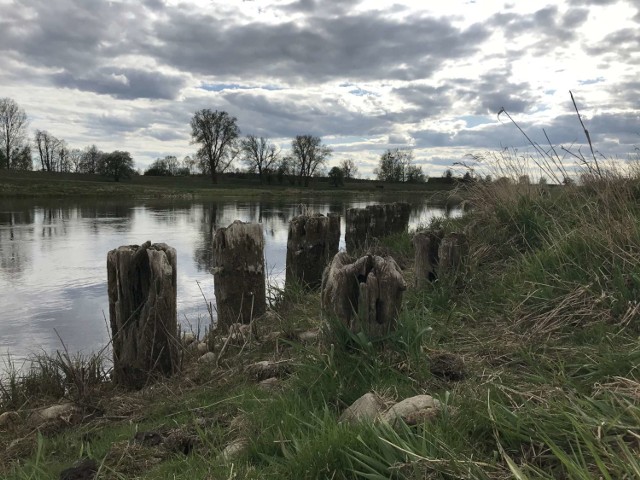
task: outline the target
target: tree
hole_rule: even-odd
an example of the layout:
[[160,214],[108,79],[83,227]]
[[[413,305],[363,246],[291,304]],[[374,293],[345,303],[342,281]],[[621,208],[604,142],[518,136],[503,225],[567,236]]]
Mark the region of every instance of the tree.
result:
[[249,172],[253,171],[257,172],[261,183],[264,183],[264,176],[267,175],[274,169],[279,157],[279,153],[276,146],[264,137],[257,137],[253,135],[248,135],[240,141],[240,146],[243,156],[243,162],[247,165]]
[[36,130],[34,137],[34,144],[39,156],[41,164],[41,170],[51,172],[57,171],[58,159],[58,152],[61,144],[60,140],[48,132],[41,130]]
[[127,178],[135,172],[134,163],[132,158],[129,152],[121,151],[114,151],[103,156],[99,173],[103,175],[112,177],[117,182],[122,178]]
[[405,181],[409,183],[423,183],[426,181],[426,177],[423,171],[421,166],[412,165],[408,165],[406,168],[405,177]]
[[320,137],[309,135],[298,135],[292,142],[292,156],[294,160],[299,184],[304,183],[305,187],[309,185],[310,178],[313,176],[317,169],[323,165],[330,156],[332,151],[329,147],[322,145]]
[[380,158],[379,165],[374,171],[377,176],[378,180],[390,182],[403,182],[407,180],[407,174],[413,159],[413,153],[411,150],[395,148],[397,149],[390,149],[383,153]]
[[12,167],[17,170],[29,171],[33,169],[33,164],[32,159],[31,148],[29,145],[25,145],[20,148],[16,147],[14,150]]
[[94,174],[99,172],[104,153],[99,150],[95,144],[85,148],[83,155],[81,166],[81,171],[84,173]]
[[339,167],[333,166],[335,167],[332,167],[328,174],[329,180],[330,178],[330,182],[333,186],[338,187],[343,185],[344,173],[343,169]]
[[81,172],[82,163],[83,157],[83,151],[77,148],[73,148],[68,153],[68,160],[70,167],[75,174]]
[[198,172],[198,164],[197,159],[188,155],[183,158],[183,162],[184,168],[186,168],[188,172],[188,174],[192,175]]
[[213,183],[217,183],[217,175],[224,172],[231,164],[238,152],[235,145],[240,132],[237,123],[237,119],[224,111],[212,111],[208,109],[203,109],[196,112],[191,120],[192,136],[192,142],[200,144],[198,154],[199,158],[207,162]]
[[4,161],[0,164],[0,168],[14,168],[16,161],[13,156],[16,152],[20,153],[24,146],[23,144],[26,138],[27,118],[25,111],[11,98],[0,98],[0,146],[3,152]]
[[358,168],[357,167],[352,159],[346,159],[341,161],[339,166],[343,173],[345,179],[355,178],[358,172]]

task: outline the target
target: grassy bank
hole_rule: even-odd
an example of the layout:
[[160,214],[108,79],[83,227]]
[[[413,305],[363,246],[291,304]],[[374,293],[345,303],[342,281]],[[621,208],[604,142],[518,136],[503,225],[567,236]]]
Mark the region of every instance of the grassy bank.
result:
[[[478,185],[468,192],[475,209],[463,218],[437,222],[432,228],[466,233],[470,241],[470,257],[460,278],[444,278],[422,289],[407,290],[396,333],[376,343],[335,326],[333,334],[305,343],[297,333],[321,326],[318,295],[294,289],[274,295],[272,313],[254,325],[253,335],[227,345],[216,364],[195,363],[193,350],[185,348],[184,374],[132,394],[118,391],[103,381],[98,363],[81,369],[68,358],[42,359],[26,377],[5,383],[1,399],[3,410],[17,410],[19,420],[0,434],[0,477],[12,479],[57,478],[61,470],[80,458],[94,458],[99,468],[98,478],[339,478],[619,479],[640,477],[640,268],[640,179],[614,176],[585,177],[585,185],[553,189],[502,183]],[[394,429],[381,423],[349,426],[337,422],[341,411],[369,390],[390,401],[425,392],[441,400],[443,411],[432,421]],[[79,416],[38,429],[29,428],[25,419],[36,405],[57,402],[64,397],[82,407]],[[404,274],[411,285],[413,253],[409,234],[387,238],[382,246],[405,266]],[[266,391],[248,365],[259,360],[286,361],[279,373],[281,383]],[[237,456],[220,456],[224,448],[237,439],[246,439],[245,447]],[[167,440],[154,445],[153,433]]]
[[441,182],[434,184],[424,183],[420,184],[386,183],[356,179],[348,180],[340,187],[333,187],[327,178],[313,179],[309,187],[298,186],[287,179],[281,183],[275,181],[271,184],[261,184],[255,175],[245,174],[235,174],[221,175],[217,184],[212,184],[210,178],[205,176],[184,176],[170,177],[142,176],[138,175],[118,182],[97,175],[43,172],[25,172],[0,170],[0,198],[63,197],[80,197],[181,198],[188,199],[227,196],[273,196],[315,194],[319,192],[328,193],[332,195],[405,193],[409,191],[444,198],[443,192],[452,189],[455,184],[445,184]]

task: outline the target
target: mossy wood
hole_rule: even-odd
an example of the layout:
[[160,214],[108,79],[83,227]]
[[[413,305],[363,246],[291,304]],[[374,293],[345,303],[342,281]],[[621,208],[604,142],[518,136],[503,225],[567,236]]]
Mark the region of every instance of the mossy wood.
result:
[[318,288],[321,284],[323,269],[338,251],[340,234],[340,216],[336,214],[325,216],[321,214],[308,215],[301,215],[294,218],[290,221],[288,235],[286,263],[286,285],[295,280],[308,288]]
[[415,287],[420,288],[427,284],[436,280],[439,260],[439,256],[438,252],[442,238],[441,232],[423,231],[416,233],[413,237],[413,242],[415,253]]
[[322,278],[321,298],[323,310],[334,315],[348,328],[355,333],[362,331],[370,338],[382,337],[395,329],[398,315],[401,306],[403,293],[407,286],[399,267],[393,258],[367,255],[354,261],[346,252],[339,252],[325,270]]
[[264,315],[266,308],[264,246],[264,236],[261,224],[236,221],[226,228],[221,228],[216,231],[213,241],[213,256],[214,288],[219,326],[228,326],[236,322],[249,323],[252,319]]
[[399,202],[391,204],[370,205],[364,208],[351,208],[346,210],[346,225],[345,240],[347,251],[352,253],[355,249],[366,247],[373,239],[396,233],[401,233],[407,230],[410,212],[410,206],[408,203]]
[[109,252],[107,256],[108,289],[110,322],[113,344],[113,377],[115,382],[129,388],[142,388],[151,377],[159,375],[170,376],[178,370],[176,291],[177,266],[175,249],[163,243],[153,244],[147,242],[142,245],[122,246]]

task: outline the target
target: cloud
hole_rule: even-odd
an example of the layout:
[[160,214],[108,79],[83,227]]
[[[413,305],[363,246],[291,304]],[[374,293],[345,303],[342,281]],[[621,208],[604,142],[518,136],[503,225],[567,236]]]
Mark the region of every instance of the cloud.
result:
[[69,72],[55,73],[52,77],[55,85],[65,88],[75,88],[80,90],[109,95],[122,99],[135,99],[139,98],[160,99],[175,99],[186,83],[185,79],[176,75],[168,75],[157,72],[126,68],[122,69],[114,69],[105,67],[81,76],[76,76]]
[[[146,52],[160,62],[203,75],[232,78],[259,76],[280,81],[290,85],[304,83],[316,84],[336,79],[363,80],[396,79],[405,80],[430,77],[445,61],[466,57],[476,52],[490,33],[485,27],[475,24],[465,29],[455,27],[450,20],[418,15],[408,19],[394,19],[379,11],[362,12],[336,17],[314,16],[310,14],[303,22],[292,20],[275,23],[253,22],[239,25],[213,14],[201,15],[190,12],[176,10],[164,20],[156,22],[153,27],[156,44],[146,46]],[[225,25],[221,28],[212,28],[212,25]]]

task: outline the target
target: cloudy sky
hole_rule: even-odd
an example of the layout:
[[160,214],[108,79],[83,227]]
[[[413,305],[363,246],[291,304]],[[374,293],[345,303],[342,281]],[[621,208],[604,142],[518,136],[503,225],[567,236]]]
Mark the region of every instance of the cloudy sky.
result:
[[545,144],[543,128],[555,145],[578,149],[585,141],[568,93],[572,90],[598,152],[622,161],[640,144],[640,6],[636,0],[495,1],[491,0],[406,1],[330,0],[139,0],[0,0],[0,97],[13,97],[27,112],[32,130],[44,129],[78,148],[95,143],[101,150],[129,150],[140,168],[165,155],[183,156],[196,150],[190,143],[190,118],[198,108],[222,109],[237,117],[241,133],[268,136],[286,148],[295,134],[316,134],[335,150],[331,164],[353,157],[363,175],[370,174],[385,148],[410,147],[427,174],[435,176],[467,155],[511,147],[526,151],[526,140],[499,110],[503,107],[534,140]]

